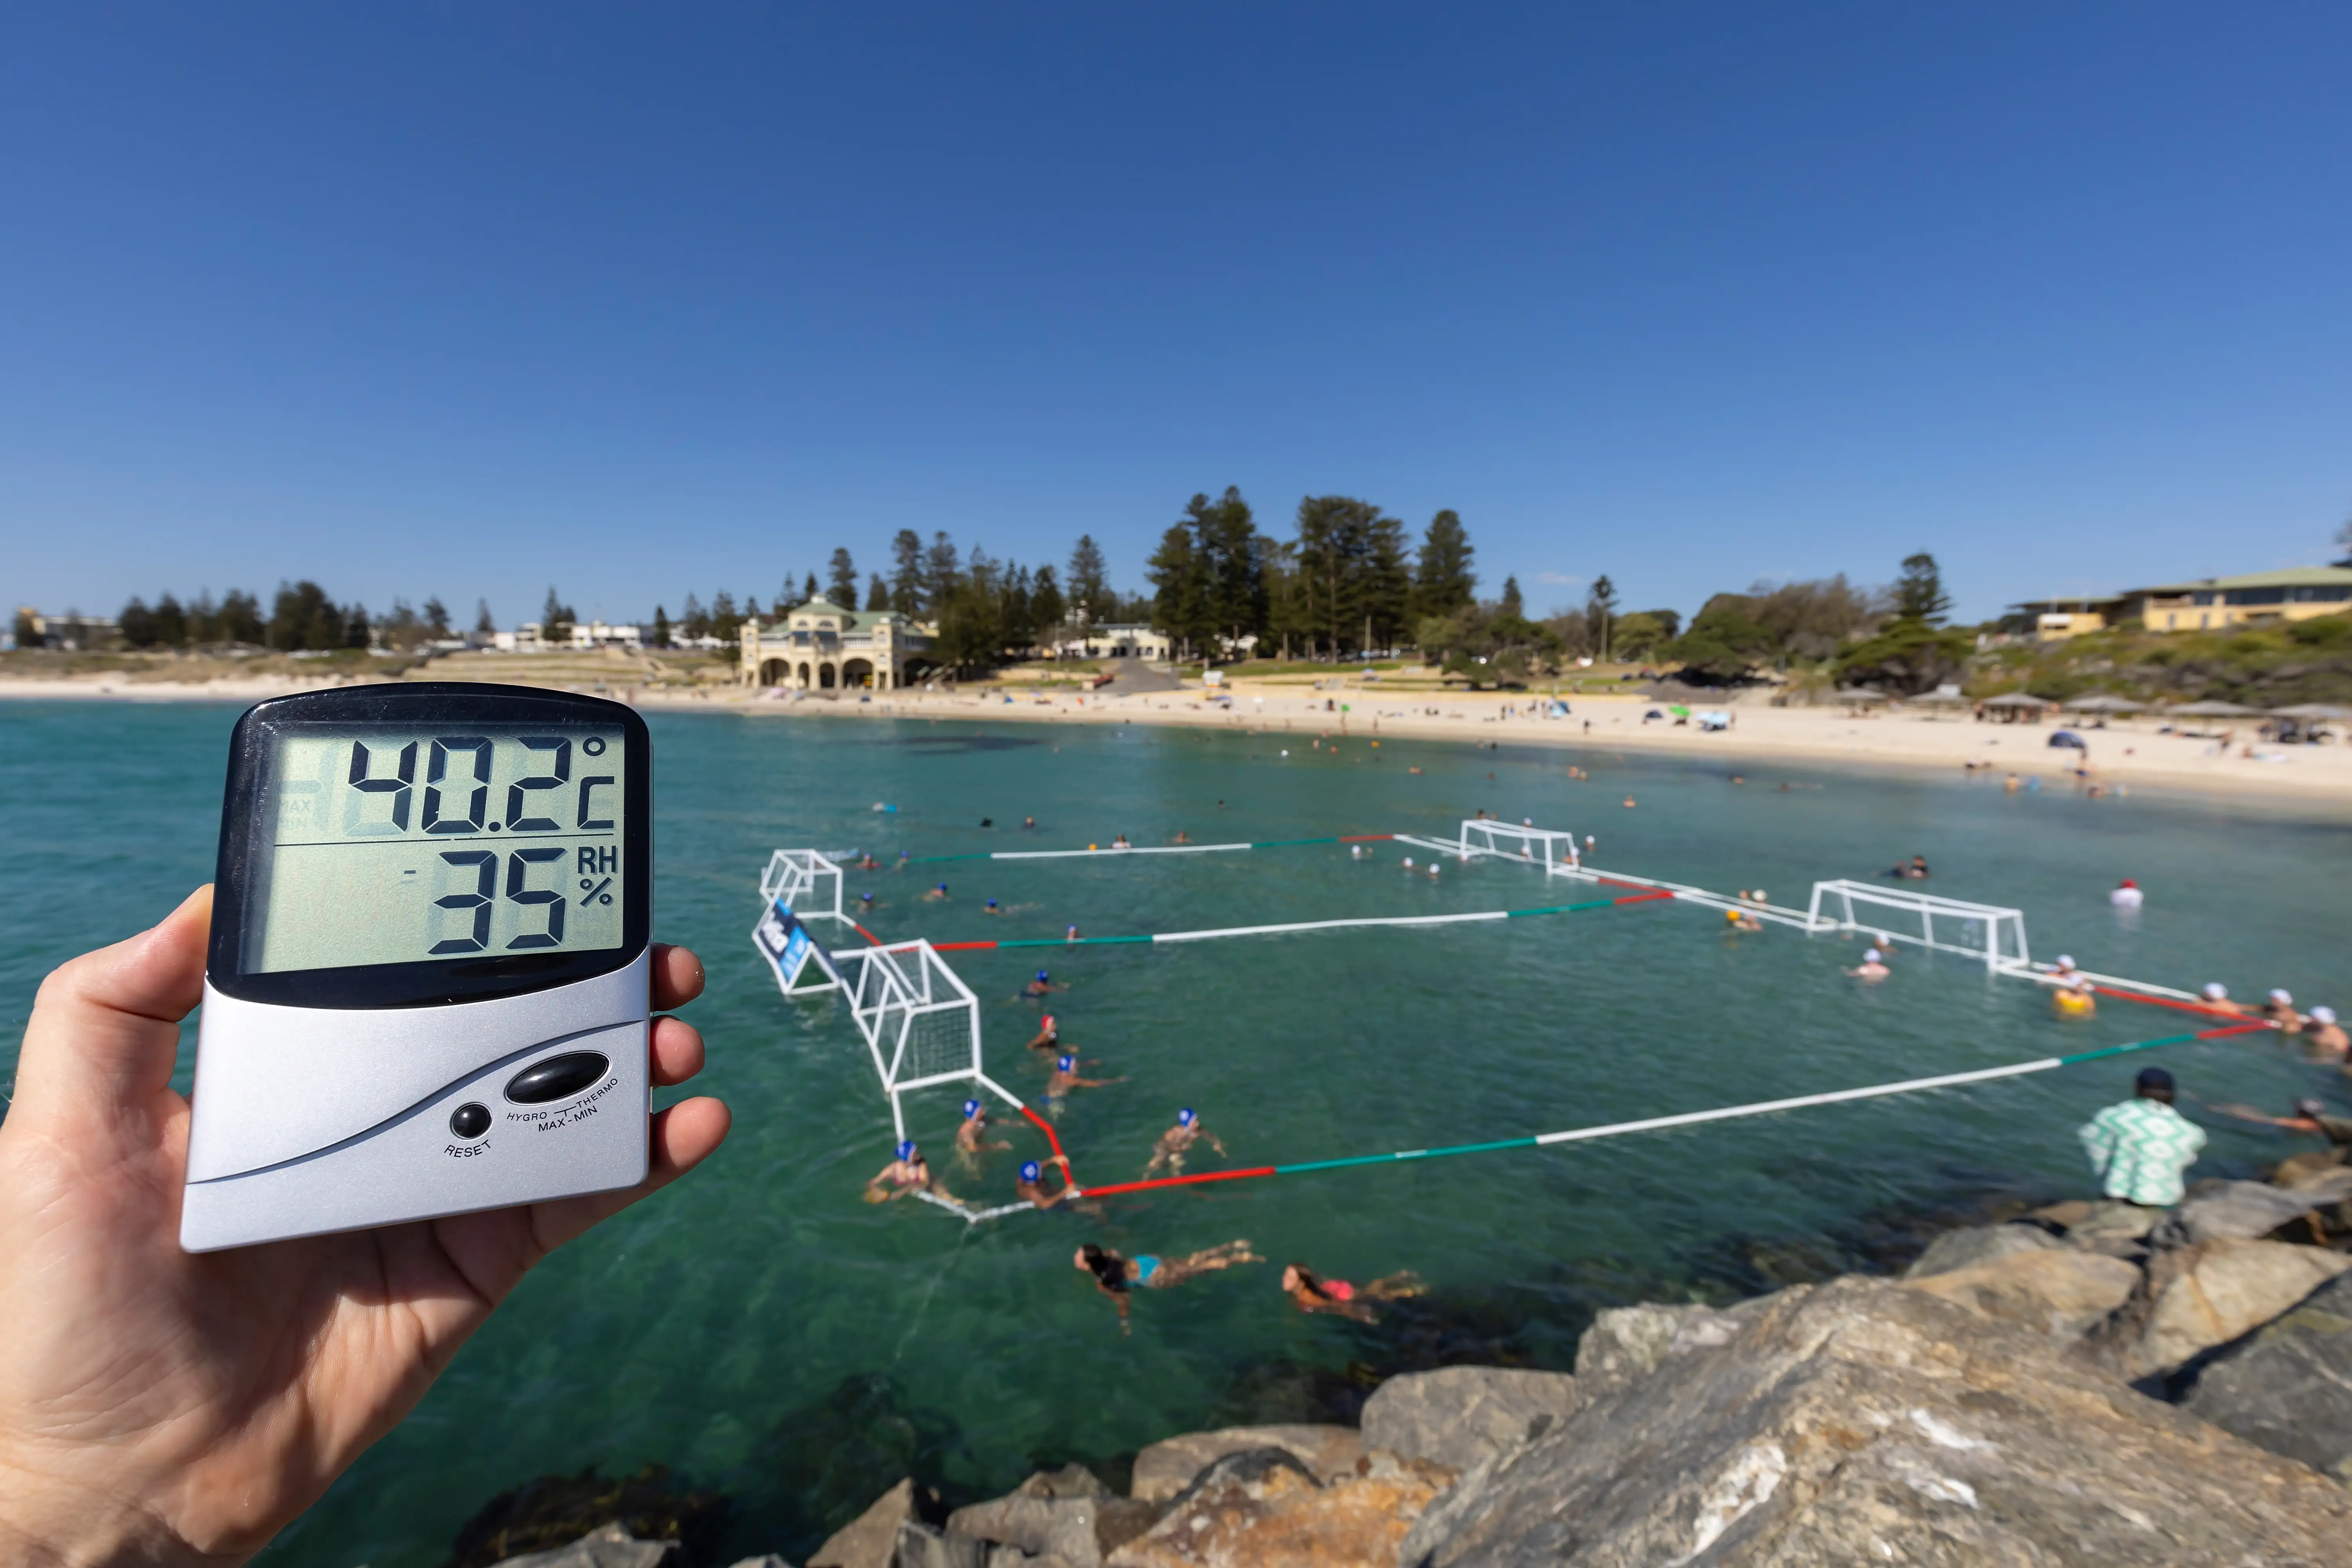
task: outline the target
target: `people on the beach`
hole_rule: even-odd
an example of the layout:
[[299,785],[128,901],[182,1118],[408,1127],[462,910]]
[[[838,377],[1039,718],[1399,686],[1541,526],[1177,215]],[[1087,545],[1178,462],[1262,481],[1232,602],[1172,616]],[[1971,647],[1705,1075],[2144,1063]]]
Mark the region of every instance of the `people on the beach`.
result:
[[1185,1155],[1196,1142],[1205,1138],[1221,1156],[1227,1152],[1216,1135],[1205,1127],[1193,1109],[1187,1107],[1180,1110],[1176,1123],[1160,1136],[1144,1173],[1147,1177],[1164,1167],[1174,1173],[1181,1173]]
[[867,1203],[882,1203],[925,1192],[953,1201],[952,1196],[933,1176],[925,1159],[913,1141],[903,1142],[897,1145],[893,1160],[867,1182],[864,1196]]
[[2109,895],[2110,904],[2119,909],[2137,909],[2144,904],[2144,893],[2134,879],[2125,878]]
[[1010,1150],[1010,1142],[986,1141],[986,1134],[990,1122],[984,1107],[978,1099],[968,1099],[963,1104],[963,1120],[956,1130],[955,1145],[959,1152],[967,1156],[975,1156],[981,1152]]
[[1377,1321],[1379,1314],[1371,1303],[1398,1300],[1425,1294],[1426,1287],[1412,1271],[1406,1269],[1358,1288],[1342,1279],[1319,1278],[1303,1264],[1293,1263],[1285,1267],[1280,1288],[1303,1312],[1339,1315],[1368,1323]]
[[1252,1251],[1246,1237],[1197,1251],[1181,1259],[1140,1253],[1131,1259],[1092,1242],[1082,1244],[1074,1256],[1074,1268],[1093,1277],[1097,1290],[1115,1300],[1125,1332],[1130,1292],[1136,1289],[1166,1289],[1200,1275],[1246,1263],[1265,1261]]
[[2231,1000],[2226,986],[2218,982],[2209,982],[2201,989],[2204,1010],[2213,1014],[2231,1016],[2241,1016],[2244,1015],[2243,1005]]
[[2183,1175],[2206,1143],[2206,1132],[2175,1110],[2176,1081],[2167,1068],[2143,1068],[2136,1079],[2134,1098],[2105,1108],[2076,1131],[2107,1198],[2148,1207],[2169,1207],[2180,1202],[2185,1191]]
[[1879,949],[1874,947],[1865,950],[1859,966],[1844,972],[1848,976],[1870,983],[1883,981],[1891,972],[1884,960],[1885,956]]
[[2090,1018],[2096,1015],[2096,1001],[2094,986],[2088,976],[2076,974],[2071,981],[2054,987],[2053,993],[2053,1008],[2057,1016],[2066,1018]]
[[[1055,1153],[1045,1162],[1025,1162],[1020,1167],[1014,1188],[1016,1196],[1042,1212],[1073,1200],[1079,1194],[1071,1184],[1067,1157]],[[1049,1194],[1042,1185],[1043,1163],[1060,1167],[1062,1184]]]
[[2273,988],[2269,992],[2260,1015],[2274,1024],[2282,1033],[2291,1035],[2301,1034],[2305,1024],[2304,1016],[2294,1009],[2291,994],[2283,988]]

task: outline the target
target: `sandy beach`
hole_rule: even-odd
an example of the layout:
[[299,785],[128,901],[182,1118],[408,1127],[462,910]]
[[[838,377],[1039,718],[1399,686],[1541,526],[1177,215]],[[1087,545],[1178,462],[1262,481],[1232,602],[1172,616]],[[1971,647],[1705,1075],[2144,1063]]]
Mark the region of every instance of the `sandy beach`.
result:
[[[1388,690],[1350,679],[1341,689],[1307,689],[1296,680],[1234,680],[1214,698],[1195,681],[1171,690],[1087,693],[1013,680],[951,690],[794,695],[777,689],[708,685],[685,689],[631,686],[629,671],[615,669],[600,692],[649,710],[738,712],[749,717],[808,720],[886,716],[1049,724],[1151,723],[1322,735],[1706,755],[1734,768],[1768,769],[1773,763],[1961,771],[1969,762],[2049,787],[2081,787],[2074,771],[2081,753],[2047,744],[2055,724],[2007,724],[1904,710],[1859,714],[1837,708],[1773,708],[1759,691],[1725,703],[1734,726],[1717,733],[1643,715],[1666,704],[1638,696],[1570,694],[1568,719],[1540,717],[1549,701],[1541,693]],[[2260,742],[2243,721],[2196,734],[2161,734],[2155,720],[2123,720],[2103,729],[2073,727],[2089,742],[2090,777],[2105,785],[2352,805],[2352,747],[2336,744],[2274,746]],[[184,683],[82,676],[75,679],[0,680],[0,699],[250,701],[283,692],[346,683],[225,679]],[[498,671],[477,665],[466,677],[488,679]],[[452,671],[429,671],[418,679],[449,679]]]

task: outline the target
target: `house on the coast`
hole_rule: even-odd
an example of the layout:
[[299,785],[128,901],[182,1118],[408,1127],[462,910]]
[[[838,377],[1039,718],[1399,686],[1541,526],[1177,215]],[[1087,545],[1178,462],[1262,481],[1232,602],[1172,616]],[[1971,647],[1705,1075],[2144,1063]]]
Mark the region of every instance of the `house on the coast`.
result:
[[898,689],[919,680],[937,667],[932,652],[937,629],[892,611],[854,611],[819,597],[792,608],[768,622],[755,616],[741,623],[738,681],[743,685],[782,687],[799,690]]
[[2217,630],[2305,619],[2352,610],[2352,565],[2303,567],[2131,589],[2115,595],[2074,596],[2021,602],[2012,606],[2013,613],[2032,619],[2034,636],[2041,640],[2060,640],[2132,622],[2151,632]]
[[1052,651],[1056,658],[1092,659],[1138,659],[1163,664],[1171,658],[1171,643],[1168,635],[1141,623],[1106,623],[1074,626],[1054,643]]

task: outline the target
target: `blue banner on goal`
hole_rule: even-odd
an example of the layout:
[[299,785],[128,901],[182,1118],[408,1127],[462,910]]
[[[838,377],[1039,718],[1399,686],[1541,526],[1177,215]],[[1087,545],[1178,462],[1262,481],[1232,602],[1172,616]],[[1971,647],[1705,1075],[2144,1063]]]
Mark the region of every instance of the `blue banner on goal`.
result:
[[822,945],[782,900],[774,902],[755,931],[755,940],[776,971],[782,988],[793,991],[805,967],[813,959],[832,986],[845,986],[843,977]]

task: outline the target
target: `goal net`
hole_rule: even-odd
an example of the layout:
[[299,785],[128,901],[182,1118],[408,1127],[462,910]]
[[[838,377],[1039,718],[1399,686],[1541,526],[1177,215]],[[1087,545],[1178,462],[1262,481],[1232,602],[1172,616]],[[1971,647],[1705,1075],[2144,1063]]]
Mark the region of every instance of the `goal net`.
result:
[[1581,863],[1576,835],[1571,831],[1553,830],[1481,818],[1461,821],[1458,847],[1464,856],[1479,853],[1540,863],[1548,871],[1573,869]]
[[1842,879],[1814,883],[1806,924],[1811,931],[1862,931],[1896,942],[1979,960],[1990,969],[2019,968],[2030,963],[2022,911],[1895,888]]
[[910,1091],[951,1083],[970,1082],[992,1092],[1017,1108],[1021,1100],[989,1079],[984,1071],[978,999],[926,940],[919,940],[846,951],[833,956],[843,971],[855,1021],[867,1047],[882,1087],[889,1098],[898,1137],[906,1137],[902,1097]]
[[839,864],[814,849],[776,849],[760,879],[764,909],[751,933],[754,944],[772,969],[782,992],[789,997],[812,994],[837,988],[844,979],[807,921],[826,921],[844,925],[852,924],[842,910],[842,871]]

